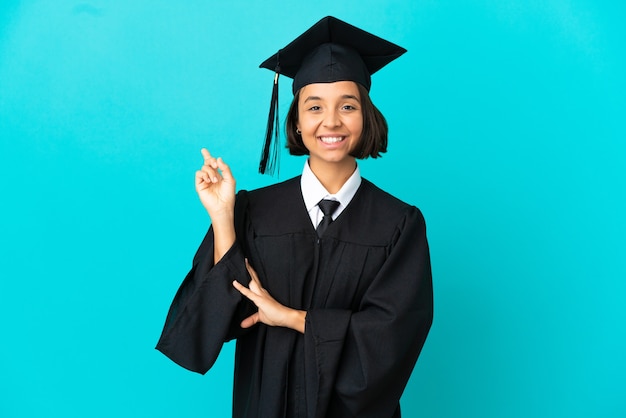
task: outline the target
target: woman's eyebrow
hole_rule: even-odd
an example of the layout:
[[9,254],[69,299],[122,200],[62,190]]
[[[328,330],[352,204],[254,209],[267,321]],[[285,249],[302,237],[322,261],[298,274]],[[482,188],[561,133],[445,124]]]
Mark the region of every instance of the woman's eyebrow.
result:
[[305,104],[308,101],[316,100],[320,100],[322,99],[318,96],[308,96],[304,101]]
[[[342,99],[352,99],[358,102],[360,102],[359,98],[357,96],[349,94],[346,94],[341,96]],[[317,96],[308,96],[304,101],[304,103],[315,100],[322,100],[321,97]]]

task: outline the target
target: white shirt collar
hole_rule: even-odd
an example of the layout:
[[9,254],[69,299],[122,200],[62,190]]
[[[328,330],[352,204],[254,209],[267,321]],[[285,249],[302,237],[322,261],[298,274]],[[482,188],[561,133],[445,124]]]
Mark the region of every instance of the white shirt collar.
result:
[[314,226],[318,224],[321,219],[320,215],[321,211],[317,205],[320,200],[325,199],[337,200],[341,203],[332,216],[335,220],[347,206],[355,195],[361,183],[360,171],[358,165],[352,175],[344,184],[338,192],[334,194],[329,193],[317,178],[310,168],[307,160],[304,165],[301,180],[301,189],[304,202]]

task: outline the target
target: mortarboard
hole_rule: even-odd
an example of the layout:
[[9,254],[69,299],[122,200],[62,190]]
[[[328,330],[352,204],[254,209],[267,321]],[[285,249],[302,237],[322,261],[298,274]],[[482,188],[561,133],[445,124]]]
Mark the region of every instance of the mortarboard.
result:
[[[342,81],[353,81],[359,83],[369,91],[371,84],[371,75],[407,51],[404,48],[333,17],[329,16],[322,19],[286,46],[262,63],[260,67],[275,71],[275,75],[265,140],[258,172],[263,173],[268,169],[272,174],[278,153],[279,131],[278,104],[278,79],[280,74],[293,78],[292,90],[294,94],[301,88],[309,84]],[[272,158],[270,158],[270,148],[272,148]],[[272,137],[275,143],[272,147]]]

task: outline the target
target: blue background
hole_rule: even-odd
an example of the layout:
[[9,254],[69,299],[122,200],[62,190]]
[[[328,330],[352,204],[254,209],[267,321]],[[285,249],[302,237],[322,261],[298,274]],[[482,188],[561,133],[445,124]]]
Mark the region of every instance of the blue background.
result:
[[[390,151],[381,159],[362,162],[363,175],[397,196],[420,207],[426,216],[432,253],[436,300],[435,323],[401,403],[406,417],[626,417],[626,221],[626,83],[626,8],[618,1],[566,0],[378,1],[256,2],[162,1],[1,1],[0,8],[0,417],[230,416],[233,344],[227,344],[216,366],[204,377],[180,369],[154,349],[168,306],[210,221],[195,196],[192,177],[202,161],[199,151],[203,145],[230,162],[241,188],[254,188],[299,174],[304,160],[283,153],[279,179],[256,174],[273,75],[257,65],[323,16],[331,14],[406,47],[410,52],[373,77],[372,98],[390,123]],[[283,78],[280,107],[284,118],[291,97],[289,80]]]

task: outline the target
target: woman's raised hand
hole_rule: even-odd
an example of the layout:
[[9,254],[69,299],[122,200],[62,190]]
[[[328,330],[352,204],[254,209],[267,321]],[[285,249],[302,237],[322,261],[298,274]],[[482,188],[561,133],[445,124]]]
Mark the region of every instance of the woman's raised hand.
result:
[[236,182],[232,174],[228,165],[220,158],[216,158],[212,157],[208,150],[204,148],[201,150],[204,160],[204,165],[195,173],[195,185],[197,193],[203,205],[208,212],[210,217],[214,221],[223,216],[232,217],[234,210]]

